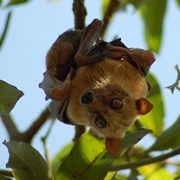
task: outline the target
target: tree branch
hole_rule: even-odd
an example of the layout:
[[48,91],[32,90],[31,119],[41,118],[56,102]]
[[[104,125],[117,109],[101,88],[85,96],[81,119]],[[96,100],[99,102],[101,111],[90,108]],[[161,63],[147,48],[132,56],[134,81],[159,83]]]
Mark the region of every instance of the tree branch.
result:
[[11,116],[9,115],[1,115],[1,118],[4,125],[6,129],[10,140],[11,140],[19,136],[20,133],[19,132]]
[[80,125],[76,125],[75,128],[75,134],[73,140],[74,142],[78,142],[77,141],[82,135],[83,134],[84,134],[86,130],[85,126]]
[[11,140],[22,141],[24,142],[31,143],[32,140],[34,136],[39,130],[46,121],[46,120],[52,116],[51,112],[49,110],[47,106],[45,109],[40,115],[32,124],[27,130],[22,133],[19,132],[11,116],[5,115],[1,115],[1,118],[4,125],[8,133],[10,141]]
[[144,159],[134,162],[132,162],[121,164],[112,165],[109,170],[112,171],[117,171],[127,169],[135,168],[146,165],[158,162],[165,160],[169,158],[180,154],[180,147],[173,149],[172,151],[162,155],[154,157]]
[[[84,5],[84,0],[74,0],[73,3],[74,20],[75,24],[75,29],[81,29],[81,30],[85,27],[85,23],[86,9]],[[81,136],[81,135],[85,133],[85,126],[77,125],[76,124],[75,130],[75,134],[73,140],[75,143]]]
[[104,23],[101,30],[101,37],[104,37],[106,31],[109,25],[110,21],[111,21],[114,14],[117,10],[118,9],[121,7],[121,0],[111,0],[107,9],[107,10],[104,15],[103,20]]
[[21,134],[22,138],[23,141],[26,142],[30,143],[34,136],[39,130],[46,121],[46,120],[52,116],[51,112],[49,110],[47,106],[45,109],[40,115],[32,124],[26,131]]
[[84,5],[84,0],[74,0],[73,5],[74,19],[75,25],[75,29],[81,29],[81,30],[85,27],[85,23],[86,9]]
[[14,177],[11,171],[4,170],[0,169],[0,174],[4,176],[11,177],[13,178]]

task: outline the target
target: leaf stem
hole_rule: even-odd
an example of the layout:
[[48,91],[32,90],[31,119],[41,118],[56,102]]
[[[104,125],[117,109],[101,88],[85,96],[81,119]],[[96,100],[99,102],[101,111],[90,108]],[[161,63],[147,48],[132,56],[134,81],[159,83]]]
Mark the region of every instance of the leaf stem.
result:
[[8,29],[12,15],[12,12],[9,12],[7,16],[7,17],[4,29],[0,39],[0,50],[2,47],[2,45],[7,34]]
[[12,140],[19,136],[19,132],[14,122],[14,121],[10,115],[2,115],[0,116],[5,127],[8,133],[10,140]]
[[53,120],[52,120],[49,128],[48,129],[48,130],[44,137],[41,138],[41,139],[43,143],[45,154],[46,159],[47,163],[48,171],[49,179],[52,180],[54,179],[52,173],[52,169],[49,156],[49,152],[48,147],[46,141],[51,131],[55,121]]
[[111,21],[113,16],[116,11],[121,5],[122,2],[118,0],[110,0],[110,2],[108,6],[108,8],[105,13],[103,19],[103,23],[104,23],[101,30],[101,37],[104,37],[105,34],[110,22]]
[[112,171],[124,170],[125,169],[135,168],[146,165],[154,163],[165,160],[169,158],[180,154],[180,147],[176,148],[169,152],[162,155],[157,156],[155,157],[143,159],[135,162],[132,162],[121,164],[112,165],[109,170]]

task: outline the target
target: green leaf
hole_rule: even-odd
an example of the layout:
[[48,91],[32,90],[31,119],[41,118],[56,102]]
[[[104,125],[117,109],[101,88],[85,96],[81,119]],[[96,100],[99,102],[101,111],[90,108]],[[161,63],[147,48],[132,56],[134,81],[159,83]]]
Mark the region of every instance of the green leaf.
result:
[[121,174],[116,174],[114,179],[111,180],[127,180],[127,177],[125,175]]
[[127,177],[126,176],[121,174],[117,174],[117,172],[108,172],[107,176],[102,180],[127,180]]
[[177,3],[180,8],[180,0],[176,0]]
[[163,26],[164,17],[166,12],[167,0],[147,0],[147,1],[142,7],[141,5],[140,12],[144,23],[145,33],[145,38],[149,48],[149,50],[153,51],[158,53],[160,49],[161,45],[162,38]]
[[12,179],[4,176],[0,174],[0,180],[12,180]]
[[51,165],[52,163],[52,170],[54,176],[56,174],[58,169],[60,165],[68,155],[69,154],[71,150],[74,145],[74,143],[69,143],[63,147],[55,156],[52,160]]
[[139,168],[138,169],[138,170],[144,178],[142,179],[155,180],[173,180],[175,177],[175,175],[171,174],[166,168],[162,166],[162,163],[153,163],[155,164],[151,164],[144,166],[143,166]]
[[13,170],[13,174],[16,180],[38,180],[42,179],[45,180],[49,180],[48,175],[48,171],[46,162],[39,153],[38,151],[28,144],[27,143],[12,141],[10,142],[3,142],[3,143],[8,149],[10,156],[9,161],[6,165],[6,167],[14,169]]
[[12,5],[17,5],[29,2],[31,0],[10,0],[9,3],[4,7],[14,6]]
[[115,178],[116,172],[109,172],[103,180],[117,180]]
[[102,16],[103,18],[107,10],[110,3],[110,0],[102,0],[102,7],[101,5],[102,9]]
[[[115,158],[110,155],[107,151],[104,145],[104,140],[98,138],[94,136],[89,132],[87,132],[80,138],[71,151],[69,155],[63,162],[60,166],[58,172],[56,176],[56,180],[62,180],[60,179],[66,180],[74,178],[84,179],[88,180],[95,179],[100,180],[105,178],[108,172],[108,169],[115,159]],[[138,131],[133,133],[129,133],[123,138],[122,143],[120,154],[124,153],[125,150],[130,147],[137,143],[137,142],[147,134],[151,132],[150,130],[140,130]]]
[[18,90],[15,86],[13,86],[1,80],[0,81],[0,114],[3,115],[8,115],[11,110],[12,110],[16,103],[19,99],[21,97],[24,95],[22,91]]
[[135,8],[139,8],[142,4],[146,2],[146,0],[125,0],[128,2],[126,3],[131,3]]
[[159,84],[159,83],[155,77],[151,74],[149,73],[147,77],[147,79],[151,86],[151,90],[149,95],[148,98],[148,99],[154,106],[151,112],[144,116],[141,116],[140,119],[143,125],[148,129],[152,129],[153,131],[153,135],[157,137],[158,135],[162,133],[164,125],[165,110],[164,109],[164,102],[161,90]]
[[162,133],[162,134],[158,136],[154,144],[150,147],[148,151],[157,151],[166,150],[171,148],[175,148],[179,146],[180,146],[180,116],[179,116],[175,123],[172,125],[167,129],[163,132]]

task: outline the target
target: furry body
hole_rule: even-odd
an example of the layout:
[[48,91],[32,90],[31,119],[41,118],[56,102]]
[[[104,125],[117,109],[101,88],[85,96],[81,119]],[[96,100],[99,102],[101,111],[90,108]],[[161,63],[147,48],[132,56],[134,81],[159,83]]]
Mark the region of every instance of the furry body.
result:
[[69,124],[87,125],[91,127],[98,136],[106,138],[105,143],[107,149],[113,156],[117,155],[121,147],[121,138],[123,137],[129,126],[133,124],[138,116],[146,114],[152,109],[153,105],[145,98],[149,91],[150,87],[145,77],[149,70],[151,65],[155,60],[154,55],[147,50],[128,48],[119,39],[109,42],[103,41],[99,36],[102,24],[100,20],[96,19],[81,31],[79,30],[72,30],[64,32],[54,43],[47,54],[46,61],[46,71],[44,74],[44,78],[40,86],[44,91],[46,95],[46,99],[50,98],[52,99],[51,110],[56,117],[63,122]]

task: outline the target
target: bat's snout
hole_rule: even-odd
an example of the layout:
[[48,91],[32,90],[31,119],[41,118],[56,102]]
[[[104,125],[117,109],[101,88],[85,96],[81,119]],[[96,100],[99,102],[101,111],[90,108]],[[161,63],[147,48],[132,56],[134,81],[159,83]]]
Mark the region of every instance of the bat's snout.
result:
[[81,100],[80,98],[82,104],[88,104],[92,103],[93,99],[93,93],[92,92],[88,90],[89,91],[87,91],[81,96]]

